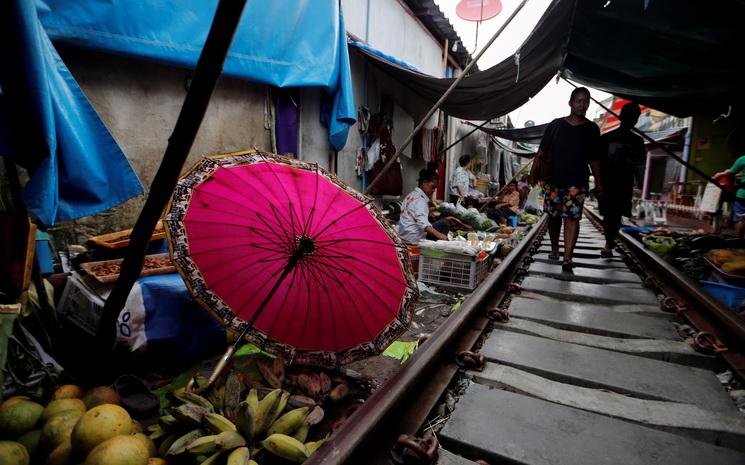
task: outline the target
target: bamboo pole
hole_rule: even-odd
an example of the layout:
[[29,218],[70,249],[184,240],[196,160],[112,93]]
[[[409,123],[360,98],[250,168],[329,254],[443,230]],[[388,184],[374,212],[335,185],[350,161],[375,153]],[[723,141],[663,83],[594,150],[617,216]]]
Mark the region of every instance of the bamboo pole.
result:
[[101,353],[109,353],[116,335],[116,321],[136,280],[141,272],[147,247],[154,228],[172,194],[202,121],[216,84],[220,76],[236,30],[240,21],[247,0],[220,0],[208,36],[199,58],[191,84],[159,168],[152,182],[149,194],[132,232],[129,247],[121,267],[121,272],[110,295],[106,301],[98,327],[96,339]]
[[528,0],[522,0],[505,22],[496,32],[477,55],[467,66],[435,104],[430,108],[426,114],[408,136],[392,157],[388,160],[376,177],[366,188],[365,193],[368,193],[374,187],[412,141],[416,133],[420,131],[425,124],[429,119],[440,107],[463,79],[467,76],[469,72],[482,56],[486,50],[490,47],[526,4]]

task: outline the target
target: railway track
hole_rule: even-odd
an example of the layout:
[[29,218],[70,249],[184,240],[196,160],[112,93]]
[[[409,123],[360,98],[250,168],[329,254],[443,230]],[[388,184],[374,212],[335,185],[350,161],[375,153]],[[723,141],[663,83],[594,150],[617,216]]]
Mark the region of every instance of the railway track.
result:
[[598,257],[603,240],[595,215],[589,212],[582,223],[573,273],[562,273],[560,263],[548,260],[549,245],[544,219],[529,232],[525,239],[433,335],[395,376],[382,386],[307,463],[314,464],[418,463],[466,464],[481,460],[487,463],[550,464],[745,464],[745,420],[716,375],[728,369],[743,378],[745,323],[627,235],[620,237],[621,254],[607,260]]

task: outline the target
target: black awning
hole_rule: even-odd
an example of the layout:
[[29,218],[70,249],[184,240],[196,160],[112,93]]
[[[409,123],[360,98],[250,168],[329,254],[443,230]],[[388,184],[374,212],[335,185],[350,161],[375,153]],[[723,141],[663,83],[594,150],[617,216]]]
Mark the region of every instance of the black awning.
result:
[[[485,127],[479,128],[484,132],[490,135],[504,139],[531,144],[539,144],[548,125],[548,123],[545,124],[523,128],[491,128]],[[466,123],[472,126],[478,126],[472,123]]]
[[[539,91],[560,69],[565,77],[677,116],[727,110],[727,106],[745,103],[745,90],[738,72],[740,49],[745,42],[745,28],[741,25],[745,14],[745,2],[738,0],[722,0],[715,2],[652,0],[648,2],[624,0],[554,0],[519,51],[519,67],[514,56],[488,69],[474,73],[463,80],[442,106],[447,114],[469,120],[484,120],[504,115],[519,107]],[[358,53],[368,59],[385,79],[380,86],[395,98],[432,105],[442,96],[454,79],[437,79],[399,66],[371,53],[358,49]]]
[[[485,120],[506,114],[521,106],[542,89],[557,72],[562,63],[568,38],[575,0],[556,0],[548,9],[528,38],[521,46],[519,63],[512,57],[486,70],[476,72],[463,79],[441,108],[449,115],[468,120]],[[428,105],[435,104],[455,80],[435,78],[394,63],[365,49],[355,47],[355,51],[367,59],[382,76],[380,85],[384,92],[405,103],[415,96]]]

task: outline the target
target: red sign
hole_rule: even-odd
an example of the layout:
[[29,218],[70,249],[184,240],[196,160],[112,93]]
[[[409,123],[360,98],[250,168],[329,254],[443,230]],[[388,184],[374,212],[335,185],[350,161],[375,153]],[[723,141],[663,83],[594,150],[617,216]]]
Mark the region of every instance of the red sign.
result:
[[498,15],[502,10],[502,5],[500,0],[461,0],[456,9],[457,16],[468,21],[481,21],[490,19]]

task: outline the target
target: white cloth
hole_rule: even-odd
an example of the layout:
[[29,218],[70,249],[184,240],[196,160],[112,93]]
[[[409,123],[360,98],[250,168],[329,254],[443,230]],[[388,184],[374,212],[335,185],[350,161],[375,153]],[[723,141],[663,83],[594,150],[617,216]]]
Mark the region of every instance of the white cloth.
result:
[[399,222],[397,229],[398,233],[403,240],[408,243],[415,244],[419,243],[426,235],[425,229],[431,225],[428,219],[429,215],[429,200],[426,194],[418,187],[405,197],[401,207],[401,212]]
[[450,184],[450,191],[451,195],[460,196],[460,194],[456,188],[460,186],[464,194],[464,195],[468,195],[470,188],[470,172],[463,167],[462,166],[458,166],[452,176]]
[[368,171],[372,170],[375,164],[380,157],[380,143],[377,138],[368,149],[365,163],[365,170]]

